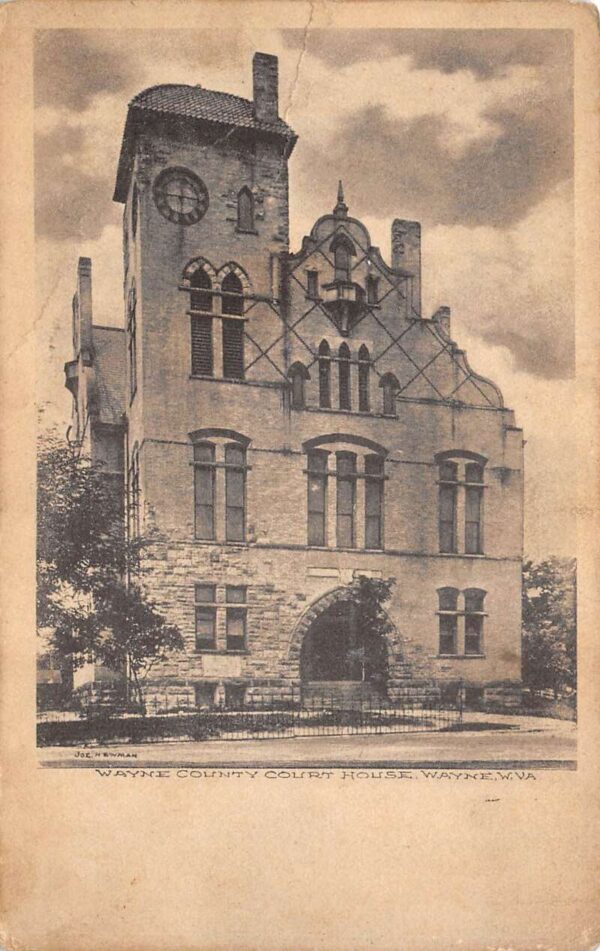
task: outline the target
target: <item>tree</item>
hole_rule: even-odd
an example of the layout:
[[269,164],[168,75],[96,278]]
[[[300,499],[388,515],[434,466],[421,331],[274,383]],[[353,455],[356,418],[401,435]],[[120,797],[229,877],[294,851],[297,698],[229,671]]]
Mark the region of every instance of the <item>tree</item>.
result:
[[179,629],[169,624],[149,599],[137,581],[135,569],[147,539],[128,540],[125,529],[122,484],[60,438],[55,432],[42,436],[38,454],[37,539],[37,610],[38,628],[49,633],[52,648],[63,657],[69,658],[75,667],[91,659],[119,672],[126,671],[134,694],[143,707],[142,680],[152,665],[170,651],[184,647]]
[[363,679],[372,679],[386,682],[388,673],[388,657],[386,637],[394,628],[386,612],[384,605],[389,601],[395,580],[372,578],[360,574],[348,588],[349,599],[354,609],[354,626],[360,638],[352,653],[361,664]]
[[577,664],[576,647],[576,560],[551,557],[538,563],[526,561],[523,567],[522,609],[523,613],[523,683],[534,691],[552,689],[556,699],[566,688],[575,689]]

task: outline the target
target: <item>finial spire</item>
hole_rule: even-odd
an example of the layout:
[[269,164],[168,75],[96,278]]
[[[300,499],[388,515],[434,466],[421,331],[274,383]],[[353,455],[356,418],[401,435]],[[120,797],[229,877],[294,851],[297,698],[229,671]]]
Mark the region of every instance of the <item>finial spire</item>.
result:
[[345,203],[344,198],[344,193],[342,180],[339,180],[337,196],[337,203],[334,209],[334,215],[337,217],[347,217],[348,207]]

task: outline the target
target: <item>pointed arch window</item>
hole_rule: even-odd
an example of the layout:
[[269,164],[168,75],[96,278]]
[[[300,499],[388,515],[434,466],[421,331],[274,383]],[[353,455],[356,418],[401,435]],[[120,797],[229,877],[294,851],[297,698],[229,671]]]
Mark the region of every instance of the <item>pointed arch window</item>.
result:
[[189,283],[191,289],[190,300],[190,308],[195,311],[212,312],[212,283],[210,277],[204,268],[198,267],[193,273],[190,278]]
[[235,316],[243,315],[244,310],[243,291],[242,283],[238,276],[231,270],[224,278],[221,285],[222,295],[222,313]]
[[338,352],[339,394],[339,409],[351,410],[350,375],[350,351],[346,343],[342,343]]
[[393,373],[386,373],[381,379],[380,384],[383,394],[383,415],[396,416],[396,394],[399,389],[399,382]]
[[370,408],[370,389],[369,385],[370,379],[370,356],[368,348],[363,344],[360,348],[358,357],[359,395],[359,412],[369,412]]
[[250,232],[255,232],[254,213],[254,197],[250,189],[245,185],[238,194],[237,205],[237,226],[239,231]]
[[319,346],[318,356],[319,376],[319,406],[322,408],[331,408],[331,354],[329,345],[324,339]]

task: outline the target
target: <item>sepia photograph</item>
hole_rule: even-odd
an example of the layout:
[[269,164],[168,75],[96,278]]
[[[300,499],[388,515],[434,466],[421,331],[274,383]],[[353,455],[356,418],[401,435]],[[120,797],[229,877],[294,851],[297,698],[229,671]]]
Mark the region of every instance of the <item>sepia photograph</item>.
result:
[[104,764],[135,752],[138,763],[207,765],[575,768],[577,686],[575,517],[570,502],[575,433],[569,423],[574,393],[573,202],[573,38],[569,30],[295,29],[266,30],[260,50],[218,31],[55,30],[35,32],[35,220],[38,261],[37,732],[40,761],[48,766]]
[[13,951],[598,951],[600,642],[597,636],[600,432],[598,15],[583,1],[362,0],[16,0],[0,5],[1,217],[0,527],[2,531],[0,674],[1,823],[0,948]]

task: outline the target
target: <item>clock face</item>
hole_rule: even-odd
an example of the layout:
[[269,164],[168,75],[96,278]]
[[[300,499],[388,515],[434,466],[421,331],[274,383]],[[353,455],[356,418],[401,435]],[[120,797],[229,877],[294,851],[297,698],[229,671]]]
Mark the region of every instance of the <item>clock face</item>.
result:
[[188,170],[180,168],[173,168],[163,171],[154,182],[154,197],[156,205],[163,216],[173,223],[189,225],[197,222],[203,217],[207,210],[209,202],[208,192],[206,186],[198,177]]

